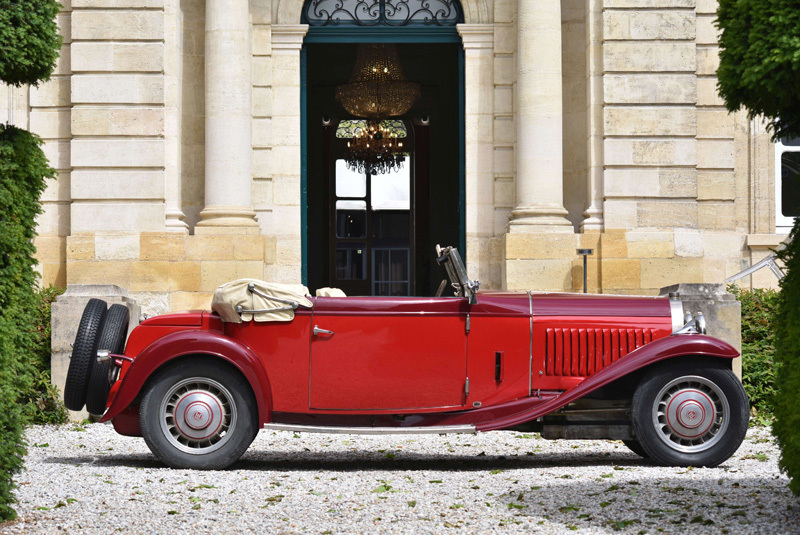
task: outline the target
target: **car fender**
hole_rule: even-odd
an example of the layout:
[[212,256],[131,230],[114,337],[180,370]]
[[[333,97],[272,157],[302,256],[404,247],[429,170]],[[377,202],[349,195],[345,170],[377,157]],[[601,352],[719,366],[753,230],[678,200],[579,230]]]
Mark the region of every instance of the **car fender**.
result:
[[252,387],[257,402],[260,425],[270,420],[272,411],[272,402],[270,384],[262,364],[253,352],[240,342],[221,333],[204,330],[186,330],[167,335],[153,342],[134,358],[123,379],[110,407],[100,421],[105,422],[115,417],[127,408],[139,394],[146,381],[165,364],[178,358],[190,355],[202,355],[221,359],[231,364],[243,374]]
[[484,431],[503,429],[525,423],[550,413],[614,381],[655,363],[673,358],[692,356],[698,356],[731,359],[738,357],[740,353],[729,344],[723,341],[709,336],[696,334],[678,335],[673,335],[656,340],[639,348],[551,400],[506,417],[481,423],[476,426],[477,430]]

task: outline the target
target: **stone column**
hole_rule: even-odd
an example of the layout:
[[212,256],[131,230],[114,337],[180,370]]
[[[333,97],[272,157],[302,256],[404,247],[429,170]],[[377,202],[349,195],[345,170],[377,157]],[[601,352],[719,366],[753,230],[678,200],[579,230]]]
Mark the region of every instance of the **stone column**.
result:
[[182,89],[181,78],[183,47],[182,15],[180,9],[180,0],[170,0],[164,4],[165,17],[164,38],[165,43],[164,52],[164,109],[165,163],[165,225],[167,230],[188,233],[188,228],[182,208],[182,182],[181,175],[182,141],[181,137]]
[[[467,127],[465,133],[466,155],[466,249],[469,272],[483,283],[492,287],[492,272],[497,270],[492,269],[491,241],[494,235],[494,203],[493,144],[494,98],[494,24],[459,24],[457,28],[462,39],[465,56],[465,123]],[[495,281],[494,287],[499,286],[499,281]]]
[[302,276],[302,245],[301,186],[302,166],[300,133],[301,129],[301,52],[308,25],[280,25],[271,25],[273,99],[272,104],[272,129],[273,135],[270,166],[273,190],[271,233],[275,238],[275,258],[279,261],[269,279],[284,283],[300,283]]
[[561,3],[556,0],[518,0],[517,28],[516,139],[516,207],[511,213],[510,232],[573,232],[573,227],[566,218],[567,212],[563,205],[562,95],[561,22]]
[[586,0],[586,27],[587,49],[586,55],[588,74],[587,90],[588,112],[587,116],[588,144],[587,148],[589,168],[587,188],[587,207],[583,214],[585,218],[581,225],[583,230],[604,230],[603,211],[604,184],[603,137],[603,116],[604,110],[602,44],[603,34],[603,0]]
[[205,205],[195,233],[259,233],[252,205],[251,165],[252,151],[251,116],[251,65],[249,7],[248,0],[206,0],[205,41]]

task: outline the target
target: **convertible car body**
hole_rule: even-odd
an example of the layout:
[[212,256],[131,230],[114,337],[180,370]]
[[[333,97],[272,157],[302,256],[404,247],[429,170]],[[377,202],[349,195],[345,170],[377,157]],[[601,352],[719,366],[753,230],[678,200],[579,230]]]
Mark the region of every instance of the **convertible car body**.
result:
[[127,309],[94,300],[87,305],[77,335],[65,393],[68,409],[90,408],[123,435],[142,436],[156,456],[170,466],[217,469],[235,463],[261,428],[334,433],[469,433],[506,429],[536,431],[548,438],[605,438],[622,440],[635,452],[662,464],[715,466],[730,457],[744,439],[749,413],[748,399],[730,367],[738,351],[722,341],[705,335],[704,318],[685,313],[679,297],[639,297],[552,293],[477,291],[477,283],[469,280],[455,248],[438,249],[437,261],[447,269],[454,297],[308,297],[303,290],[241,280],[219,289],[212,310],[177,313],[147,318],[126,337]]

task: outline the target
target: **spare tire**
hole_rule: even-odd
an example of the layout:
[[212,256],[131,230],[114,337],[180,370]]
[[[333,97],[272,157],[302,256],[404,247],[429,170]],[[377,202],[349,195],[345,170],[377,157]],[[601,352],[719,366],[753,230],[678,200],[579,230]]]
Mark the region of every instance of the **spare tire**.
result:
[[69,410],[78,411],[82,409],[86,400],[88,380],[92,365],[96,359],[97,345],[104,322],[107,310],[107,306],[104,301],[91,298],[84,309],[76,335],[64,390],[64,403]]
[[[123,354],[128,330],[129,318],[129,312],[126,306],[119,304],[114,304],[108,310],[97,346],[97,350],[106,350],[113,354]],[[98,363],[95,358],[89,375],[86,402],[87,411],[92,414],[100,415],[105,412],[108,397],[112,383],[110,375],[113,365],[108,361]]]

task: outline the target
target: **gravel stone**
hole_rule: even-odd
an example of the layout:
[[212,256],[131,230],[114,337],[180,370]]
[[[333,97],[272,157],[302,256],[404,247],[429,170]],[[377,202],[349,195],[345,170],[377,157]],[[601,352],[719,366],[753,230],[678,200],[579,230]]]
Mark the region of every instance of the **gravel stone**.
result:
[[37,426],[27,430],[29,449],[25,470],[16,477],[19,519],[0,525],[0,533],[124,533],[128,534],[191,533],[349,534],[372,533],[426,534],[457,533],[700,533],[763,533],[771,535],[800,533],[800,502],[788,491],[788,479],[777,467],[779,453],[768,428],[753,428],[734,457],[718,468],[663,468],[638,457],[617,441],[547,441],[535,434],[498,432],[470,435],[349,436],[262,431],[241,461],[226,471],[169,470],[154,459],[142,439],[117,435],[109,424]]

